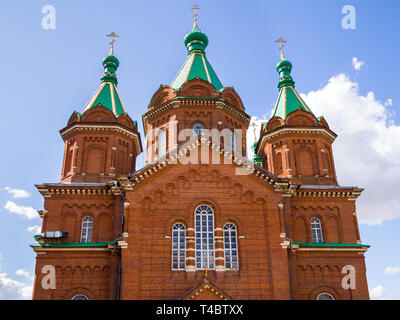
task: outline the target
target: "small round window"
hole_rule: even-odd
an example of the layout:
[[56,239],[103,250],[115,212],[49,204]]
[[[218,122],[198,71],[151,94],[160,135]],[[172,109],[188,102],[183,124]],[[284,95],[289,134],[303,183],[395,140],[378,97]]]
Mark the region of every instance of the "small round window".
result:
[[77,294],[79,295],[75,295],[71,300],[89,300],[88,297],[82,294]]
[[199,123],[196,123],[193,127],[194,136],[195,135],[201,135],[203,129],[203,125]]
[[335,300],[333,296],[330,294],[325,292],[320,294],[319,294],[317,298],[317,300]]

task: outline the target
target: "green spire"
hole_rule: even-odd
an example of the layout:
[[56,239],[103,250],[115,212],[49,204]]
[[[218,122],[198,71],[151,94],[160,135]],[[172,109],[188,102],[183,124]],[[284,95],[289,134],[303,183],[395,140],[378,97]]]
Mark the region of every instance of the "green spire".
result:
[[210,83],[214,86],[216,90],[222,90],[223,86],[215,72],[206,58],[205,49],[209,43],[207,35],[200,30],[197,25],[197,21],[196,19],[193,28],[184,38],[184,44],[188,51],[188,56],[178,73],[172,82],[171,87],[176,90],[180,88],[184,83],[197,77]]
[[84,108],[82,112],[83,113],[91,108],[95,107],[100,104],[114,113],[115,117],[125,113],[125,111],[118,93],[117,88],[118,80],[117,82],[116,71],[119,66],[119,60],[114,56],[113,52],[113,48],[112,46],[108,57],[103,59],[103,65],[105,70],[101,79],[101,85]]
[[295,82],[291,76],[292,63],[284,58],[282,53],[282,60],[277,64],[276,69],[280,76],[279,83],[278,82],[279,94],[278,99],[276,103],[273,115],[284,119],[292,112],[296,111],[300,108],[307,112],[313,114],[310,109],[296,91],[294,87]]

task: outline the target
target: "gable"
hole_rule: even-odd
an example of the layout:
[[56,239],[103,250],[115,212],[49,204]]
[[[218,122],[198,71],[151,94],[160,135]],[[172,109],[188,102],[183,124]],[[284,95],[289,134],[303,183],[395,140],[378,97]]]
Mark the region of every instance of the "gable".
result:
[[204,279],[200,284],[196,286],[187,293],[181,300],[230,300],[234,299],[229,295],[212,282],[206,279]]

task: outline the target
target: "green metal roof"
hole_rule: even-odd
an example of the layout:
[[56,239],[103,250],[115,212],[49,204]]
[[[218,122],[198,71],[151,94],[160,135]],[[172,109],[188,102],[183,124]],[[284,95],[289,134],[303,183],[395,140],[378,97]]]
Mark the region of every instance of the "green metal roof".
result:
[[292,244],[297,244],[301,246],[302,247],[370,247],[370,245],[358,244],[353,244],[335,243],[311,243],[297,242],[293,241]]
[[103,60],[103,65],[105,70],[101,79],[101,84],[85,107],[84,108],[81,113],[83,113],[91,108],[95,107],[100,104],[114,113],[115,117],[125,113],[117,88],[118,81],[117,80],[116,71],[119,65],[119,60],[111,54]]
[[295,89],[294,85],[295,83],[293,79],[290,74],[292,69],[292,65],[290,61],[286,60],[281,60],[278,64],[276,68],[280,76],[278,87],[280,91],[274,110],[273,115],[284,119],[292,112],[296,111],[300,108],[309,113],[313,114],[311,110],[300,96]]
[[83,110],[82,113],[83,113],[91,108],[96,106],[99,104],[103,105],[106,108],[113,112],[115,116],[118,116],[125,113],[125,111],[121,101],[115,84],[111,82],[102,83]]
[[283,86],[280,90],[277,102],[276,103],[273,115],[284,119],[292,112],[296,111],[300,108],[309,113],[313,114],[311,110],[300,96],[292,86]]
[[114,244],[115,242],[116,241],[111,241],[110,242],[106,242],[86,243],[74,243],[68,242],[56,244],[57,243],[46,243],[30,245],[32,247],[107,247],[108,244]]
[[208,60],[206,59],[205,49],[208,44],[208,37],[196,26],[185,36],[184,43],[188,50],[188,56],[170,86],[175,90],[180,88],[185,82],[197,78],[197,77],[210,83],[214,86],[216,90],[222,90],[223,86]]

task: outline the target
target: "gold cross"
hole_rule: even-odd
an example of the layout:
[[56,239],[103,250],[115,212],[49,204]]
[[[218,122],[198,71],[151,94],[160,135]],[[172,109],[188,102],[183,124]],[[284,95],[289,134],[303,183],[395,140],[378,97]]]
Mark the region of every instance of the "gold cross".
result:
[[114,43],[117,41],[113,38],[116,38],[120,36],[118,35],[113,31],[114,32],[110,32],[112,33],[106,35],[107,37],[111,37],[111,39],[112,39],[110,43],[109,43],[111,47],[110,50],[110,55],[114,55],[113,54]]
[[198,10],[201,8],[196,4],[195,3],[191,9],[194,10],[194,15],[193,13],[194,21],[194,27],[197,27],[197,17],[198,15],[197,10]]
[[208,266],[206,266],[205,271],[205,279],[207,279],[208,275]]
[[286,46],[282,43],[287,43],[287,41],[286,41],[281,37],[276,40],[274,41],[276,42],[280,42],[280,46],[279,49],[281,52],[281,60],[284,60],[285,58],[284,59],[283,48]]

